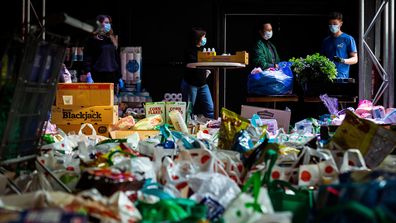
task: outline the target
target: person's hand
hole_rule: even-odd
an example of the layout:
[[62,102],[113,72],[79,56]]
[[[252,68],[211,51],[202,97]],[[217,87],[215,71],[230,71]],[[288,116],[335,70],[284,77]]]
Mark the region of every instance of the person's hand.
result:
[[278,64],[274,64],[274,66],[277,70],[279,67],[279,65]]
[[343,58],[336,56],[334,56],[333,59],[333,61],[341,63],[344,63],[345,60]]

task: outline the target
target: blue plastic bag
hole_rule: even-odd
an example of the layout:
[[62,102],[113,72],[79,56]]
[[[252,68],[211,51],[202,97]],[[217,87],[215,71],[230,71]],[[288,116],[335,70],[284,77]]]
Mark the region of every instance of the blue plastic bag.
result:
[[290,68],[292,64],[291,62],[279,62],[279,68],[275,69],[268,69],[264,71],[257,73],[251,73],[248,78],[248,93],[258,95],[284,95],[291,94],[293,89],[293,74]]

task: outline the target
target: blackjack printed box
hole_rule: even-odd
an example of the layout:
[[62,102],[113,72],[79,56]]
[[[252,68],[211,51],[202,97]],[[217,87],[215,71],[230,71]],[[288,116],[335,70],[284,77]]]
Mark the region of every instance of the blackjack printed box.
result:
[[81,125],[82,123],[101,124],[113,124],[118,121],[118,106],[96,106],[86,107],[66,106],[62,106],[58,107],[53,105],[51,116],[51,122],[58,125],[61,124],[76,124]]
[[60,83],[57,85],[56,98],[56,106],[109,106],[114,105],[114,83]]

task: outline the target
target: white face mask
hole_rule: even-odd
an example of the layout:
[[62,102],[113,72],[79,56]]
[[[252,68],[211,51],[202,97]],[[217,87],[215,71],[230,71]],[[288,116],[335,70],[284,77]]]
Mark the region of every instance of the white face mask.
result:
[[329,25],[329,28],[331,32],[335,34],[336,33],[339,31],[339,25]]
[[268,40],[272,37],[273,33],[272,31],[265,31],[263,37],[265,40]]

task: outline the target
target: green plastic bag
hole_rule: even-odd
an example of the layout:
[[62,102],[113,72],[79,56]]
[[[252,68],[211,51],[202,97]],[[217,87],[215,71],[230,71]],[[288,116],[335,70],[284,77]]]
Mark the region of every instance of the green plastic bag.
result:
[[206,218],[206,214],[207,210],[205,206],[198,204],[195,201],[187,199],[177,198],[175,199],[162,199],[157,202],[153,204],[142,202],[138,202],[137,208],[138,208],[142,216],[142,223],[170,222],[198,222],[198,220],[203,220]]
[[[268,167],[265,173],[262,183],[267,186],[269,195],[272,202],[273,207],[275,211],[289,211],[293,213],[293,223],[297,223],[307,222],[310,210],[313,208],[314,204],[313,191],[308,189],[298,189],[293,186],[289,183],[285,181],[277,180],[270,181],[270,176],[272,169],[275,164],[277,157],[277,153],[273,150],[268,150],[265,157],[265,162]],[[286,193],[286,189],[291,191],[295,194]]]

